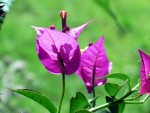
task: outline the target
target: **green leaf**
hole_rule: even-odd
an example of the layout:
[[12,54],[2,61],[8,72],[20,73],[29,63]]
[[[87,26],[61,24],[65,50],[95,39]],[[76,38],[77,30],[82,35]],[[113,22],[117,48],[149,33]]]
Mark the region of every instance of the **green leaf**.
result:
[[51,113],[56,113],[57,111],[56,107],[54,105],[47,97],[36,91],[35,91],[28,89],[19,89],[15,90],[9,89],[12,91],[22,95],[31,99],[38,103],[44,107]]
[[121,73],[115,73],[111,74],[103,77],[106,78],[114,78],[119,79],[124,81],[128,80],[129,83],[131,83],[131,80],[129,76],[125,74]]
[[[84,95],[85,94],[80,93],[82,92],[77,92],[75,99],[74,97],[71,98],[70,105],[70,113],[75,113],[77,110],[78,112],[77,113],[80,113],[79,110],[81,111],[81,109],[85,109],[86,107],[90,106],[88,102],[88,101]],[[85,111],[84,113],[86,113]],[[88,113],[88,112],[87,111],[87,113]]]
[[105,89],[108,94],[112,97],[115,97],[119,90],[120,90],[121,86],[120,86],[117,84],[110,83],[106,83],[105,85]]
[[[113,105],[108,107],[108,109],[109,109],[111,113],[123,113],[125,107],[125,103],[123,102],[119,102],[114,104]],[[112,102],[116,99],[110,97],[106,96],[106,102]]]
[[[111,113],[118,113],[118,104],[117,103],[113,105],[108,107],[108,109],[109,109]],[[106,96],[106,101],[107,103],[115,101],[114,100],[114,98],[113,98]]]
[[74,113],[92,113],[92,112],[85,110],[80,110],[76,112]]
[[117,113],[123,113],[125,107],[125,103],[124,102],[120,102],[122,103],[119,103],[119,111],[118,109],[119,112]]

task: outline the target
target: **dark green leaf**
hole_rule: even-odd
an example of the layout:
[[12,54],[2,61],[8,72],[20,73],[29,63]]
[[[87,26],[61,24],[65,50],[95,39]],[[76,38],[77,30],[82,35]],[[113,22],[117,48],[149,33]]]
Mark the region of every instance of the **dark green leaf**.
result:
[[[89,106],[89,105],[88,101],[84,95],[85,94],[80,93],[82,92],[77,92],[75,99],[74,97],[71,98],[70,105],[70,113],[76,113],[74,112],[78,111],[78,113],[80,113],[79,110],[84,109]],[[85,113],[86,113],[86,112],[85,111]]]
[[125,103],[124,102],[120,102],[122,103],[119,103],[119,111],[118,109],[119,112],[117,113],[123,113],[125,107]]
[[108,96],[106,96],[106,101],[107,103],[112,102],[116,99],[113,98]]
[[74,113],[93,113],[88,111],[86,111],[88,110],[80,110]]
[[51,113],[56,113],[57,111],[56,107],[54,105],[47,97],[36,91],[31,90],[27,89],[19,89],[15,90],[9,89],[12,91],[25,96],[26,97],[27,97],[33,100],[38,103],[44,107]]
[[[118,113],[118,104],[117,103],[113,105],[108,107],[108,108],[111,112],[112,113]],[[109,102],[107,103],[112,102],[114,101],[114,99],[107,96],[106,97],[106,102]]]
[[121,73],[113,73],[115,74],[111,74],[104,77],[107,78],[114,78],[119,79],[124,81],[128,80],[129,83],[131,83],[131,80],[129,76],[125,74]]
[[[108,107],[108,108],[111,112],[112,113],[123,113],[125,107],[125,103],[123,102],[117,102],[119,103],[114,103],[113,105]],[[116,100],[113,98],[109,98],[111,97],[106,96],[106,102],[112,102]]]
[[107,83],[105,85],[105,89],[108,94],[113,97],[113,96],[117,96],[116,95],[120,89],[122,87],[117,84]]

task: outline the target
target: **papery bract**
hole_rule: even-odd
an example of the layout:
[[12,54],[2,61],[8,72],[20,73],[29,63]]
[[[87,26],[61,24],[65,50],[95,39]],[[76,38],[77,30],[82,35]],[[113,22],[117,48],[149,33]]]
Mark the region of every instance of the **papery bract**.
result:
[[[77,40],[80,34],[83,30],[83,29],[92,21],[88,22],[78,27],[70,29],[68,32],[65,33],[71,36],[76,40]],[[34,27],[33,25],[33,28],[36,28],[37,34],[38,35],[42,34],[44,32],[44,28],[40,27]],[[57,30],[53,29],[56,31],[59,31]]]
[[89,47],[82,53],[81,58],[81,62],[79,68],[76,73],[78,76],[82,78],[85,84],[88,91],[88,93],[92,93],[92,77],[94,77],[94,82],[95,80],[94,87],[104,84],[106,82],[106,78],[101,78],[106,75],[110,72],[112,66],[111,65],[111,64],[108,59],[104,48],[104,37],[103,37],[94,44]]
[[39,57],[40,60],[47,70],[52,73],[55,74],[65,73],[65,74],[69,75],[75,72],[77,69],[79,65],[80,61],[80,49],[78,44],[76,40],[69,35],[56,30],[52,30],[48,28],[34,27],[37,32],[37,42],[36,47],[37,53]]
[[74,28],[70,30],[69,30],[68,34],[75,38],[77,40],[79,36],[82,31],[91,21],[89,22],[84,24],[78,27]]
[[140,74],[141,76],[141,80],[140,93],[143,94],[149,94],[150,96],[150,56],[144,53],[143,51],[139,50],[139,51],[141,58],[141,70]]

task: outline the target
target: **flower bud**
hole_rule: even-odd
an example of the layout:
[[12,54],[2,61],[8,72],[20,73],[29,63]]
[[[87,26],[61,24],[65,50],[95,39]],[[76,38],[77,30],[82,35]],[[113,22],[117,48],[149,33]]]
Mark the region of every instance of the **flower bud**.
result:
[[93,45],[92,41],[91,43],[90,41],[88,45],[89,45],[89,47]]
[[67,17],[67,12],[65,11],[60,11],[60,15],[61,19],[66,19]]
[[56,27],[53,25],[52,24],[49,28],[52,30],[54,30]]

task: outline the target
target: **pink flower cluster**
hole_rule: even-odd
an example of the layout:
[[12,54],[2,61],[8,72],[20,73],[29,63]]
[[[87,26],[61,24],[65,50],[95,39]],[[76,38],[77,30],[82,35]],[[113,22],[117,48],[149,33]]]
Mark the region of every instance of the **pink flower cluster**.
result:
[[[52,25],[50,28],[37,27],[33,27],[37,32],[37,38],[36,49],[38,56],[40,60],[44,66],[50,73],[58,75],[64,73],[62,74],[70,75],[74,73],[75,73],[83,80],[88,91],[88,93],[92,93],[93,89],[91,88],[101,85],[105,84],[107,79],[103,77],[107,75],[108,75],[112,68],[112,63],[108,60],[104,46],[104,37],[100,38],[95,44],[90,44],[88,48],[81,53],[77,40],[80,34],[83,30],[90,22],[84,24],[78,27],[71,29],[66,25],[66,21],[67,13],[62,11],[60,15],[62,19],[62,27],[63,27],[62,31],[59,31],[54,28],[56,27]],[[141,66],[141,82],[140,93],[143,94],[150,94],[150,56],[139,50],[139,51],[141,58],[142,63]]]
[[[54,26],[49,28],[36,27],[32,27],[37,31],[37,39],[36,50],[39,58],[42,63],[49,72],[57,75],[63,73],[67,75],[70,75],[76,72],[76,73],[84,82],[86,86],[89,93],[92,93],[92,79],[94,78],[95,81],[94,86],[95,87],[102,84],[106,83],[106,79],[104,78],[99,78],[106,75],[110,72],[111,68],[111,64],[108,59],[104,48],[104,37],[100,38],[96,43],[90,46],[81,54],[79,46],[77,40],[79,36],[82,31],[90,22],[76,28],[70,29],[65,32],[60,31],[56,30]],[[63,27],[66,28],[66,26]]]

